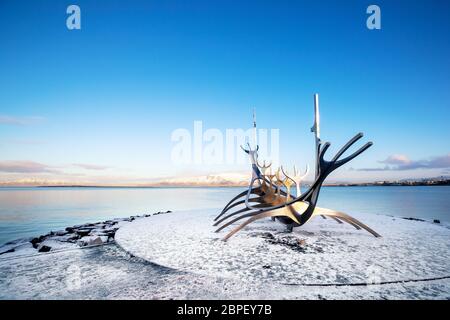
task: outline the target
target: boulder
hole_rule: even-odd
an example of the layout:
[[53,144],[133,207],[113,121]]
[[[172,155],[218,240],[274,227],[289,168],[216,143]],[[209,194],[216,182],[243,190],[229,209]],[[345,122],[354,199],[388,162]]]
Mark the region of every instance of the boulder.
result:
[[440,220],[436,219],[434,219],[433,222],[439,224],[440,224]]
[[102,243],[107,242],[108,237],[104,236],[85,236],[83,237],[77,241],[77,244],[82,247],[86,246],[99,245],[104,244]]
[[59,231],[55,231],[54,234],[54,235],[59,236],[63,236],[68,234],[69,232],[65,230],[57,230]]
[[78,229],[77,228],[76,233],[82,237],[89,235],[89,233],[90,233],[92,229]]
[[42,245],[38,248],[38,252],[49,252],[51,249],[52,248],[46,245]]
[[73,243],[77,241],[79,238],[80,240],[80,236],[77,234],[70,234],[72,235],[68,235],[66,239],[67,242],[71,242]]
[[37,249],[39,244],[40,243],[44,241],[47,237],[48,236],[40,236],[36,238],[34,238],[31,240],[30,241],[33,246],[33,248]]
[[40,243],[39,238],[34,238],[30,241],[34,249],[35,247],[35,250],[38,246],[39,241]]

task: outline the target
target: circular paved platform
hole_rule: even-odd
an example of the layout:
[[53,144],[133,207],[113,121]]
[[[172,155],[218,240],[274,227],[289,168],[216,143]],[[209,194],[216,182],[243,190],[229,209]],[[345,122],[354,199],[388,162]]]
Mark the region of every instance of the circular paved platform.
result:
[[446,277],[450,275],[450,230],[442,226],[426,222],[412,221],[380,215],[362,215],[354,216],[381,234],[383,238],[375,238],[365,231],[353,229],[351,226],[338,224],[330,219],[316,218],[306,225],[297,229],[292,233],[284,233],[284,225],[268,220],[260,221],[250,225],[226,242],[220,240],[227,232],[215,233],[211,223],[218,210],[175,212],[137,220],[119,229],[116,235],[116,241],[125,250],[136,256],[167,267],[210,276],[232,278],[245,282],[270,282],[307,285],[322,285],[366,283],[378,283]]

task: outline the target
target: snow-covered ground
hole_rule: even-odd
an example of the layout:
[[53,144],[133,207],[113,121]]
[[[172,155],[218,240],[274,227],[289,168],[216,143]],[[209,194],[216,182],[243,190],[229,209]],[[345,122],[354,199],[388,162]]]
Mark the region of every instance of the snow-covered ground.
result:
[[284,232],[283,226],[270,220],[254,223],[224,243],[221,239],[226,232],[215,234],[211,222],[218,210],[205,210],[154,215],[121,224],[115,235],[116,243],[93,247],[73,247],[46,253],[20,254],[21,250],[0,255],[0,298],[73,299],[199,299],[203,298],[216,299],[388,299],[450,299],[450,230],[437,224],[399,219],[385,216],[367,215],[355,216],[381,234],[383,238],[375,238],[366,232],[319,217],[290,234]]
[[125,226],[118,231],[115,239],[121,247],[137,256],[164,266],[201,274],[235,279],[248,283],[257,281],[294,284],[326,284],[335,283],[342,284],[372,282],[384,282],[431,278],[450,276],[450,230],[435,224],[401,219],[384,216],[369,215],[357,217],[382,234],[382,238],[376,238],[364,231],[355,229],[349,225],[339,224],[330,219],[315,218],[309,223],[291,233],[286,233],[283,225],[267,219],[251,224],[226,242],[221,240],[226,232],[215,233],[211,224],[217,211],[183,212],[157,216],[152,219],[144,219]]

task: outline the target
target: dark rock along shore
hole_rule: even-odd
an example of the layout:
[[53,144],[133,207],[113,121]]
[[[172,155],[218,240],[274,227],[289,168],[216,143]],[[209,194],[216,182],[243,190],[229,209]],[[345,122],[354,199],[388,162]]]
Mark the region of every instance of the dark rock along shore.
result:
[[[153,215],[169,213],[172,211],[161,211],[151,214],[147,214],[131,216],[127,218],[117,218],[95,223],[89,223],[67,227],[63,230],[49,232],[48,234],[33,238],[29,241],[37,252],[43,252],[41,253],[52,251],[53,249],[49,241],[56,241],[60,243],[75,244],[81,247],[100,245],[112,242],[114,241],[115,234],[119,227],[119,222],[131,222],[136,219],[149,217]],[[8,247],[6,251],[0,252],[0,255],[8,253],[14,252],[15,248]],[[12,241],[5,244],[4,246],[7,246],[16,243],[16,241]]]

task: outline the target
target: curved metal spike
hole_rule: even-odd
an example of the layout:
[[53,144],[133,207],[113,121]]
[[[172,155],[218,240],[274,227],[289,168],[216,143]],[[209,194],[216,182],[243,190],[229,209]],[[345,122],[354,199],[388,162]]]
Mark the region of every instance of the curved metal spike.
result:
[[296,222],[297,223],[299,223],[296,217],[287,210],[283,210],[286,208],[282,208],[284,209],[274,211],[264,212],[252,215],[249,219],[240,225],[238,226],[226,235],[223,240],[226,241],[232,236],[243,228],[250,223],[263,218],[270,217],[280,217],[284,216],[289,218]]
[[296,195],[297,197],[301,195],[301,182],[306,176],[309,172],[309,166],[307,163],[305,173],[302,175],[301,176],[295,165],[294,166],[294,176],[290,178],[295,182],[296,188]]
[[260,169],[267,169],[271,167],[272,163],[273,162],[268,162],[270,163],[266,165],[266,160],[263,161],[263,165],[260,164],[258,160],[257,159],[257,164]]
[[248,153],[251,151],[246,149],[245,149],[241,144],[240,147],[244,152]]
[[[238,214],[242,213],[253,210],[246,207],[231,213],[222,218],[214,223],[213,226],[217,226],[228,219]],[[268,204],[264,203],[260,203],[254,206],[252,206],[256,209],[253,211],[259,212],[258,208],[259,209],[260,209],[264,208],[268,206]],[[221,230],[227,226],[229,224],[226,224],[217,230],[215,231],[217,232]]]
[[[216,233],[221,231],[222,230],[235,222],[236,222],[244,218],[253,216],[254,215],[258,214],[259,211],[255,211],[248,213],[235,218],[232,220],[226,223],[220,227],[216,230],[215,231]],[[246,208],[244,208],[248,210],[241,211],[244,212],[249,210],[247,208]]]
[[[224,214],[230,210],[231,209],[243,204],[245,204],[245,200],[242,200],[235,202],[226,209],[223,213]],[[256,197],[254,198],[249,198],[249,202],[257,202],[262,203],[263,199],[263,197]],[[221,215],[215,218],[214,221],[215,221],[223,215],[221,213]]]
[[[231,204],[238,199],[246,195],[248,191],[246,190],[237,195],[232,199],[229,202],[224,208],[220,214],[214,219],[214,221],[220,218],[228,209]],[[252,194],[256,194],[260,195],[261,194],[260,189],[260,187],[256,187],[258,188],[253,188],[251,191]]]
[[289,174],[285,171],[284,170],[283,166],[281,166],[281,170],[285,177],[286,177],[285,181],[289,179],[290,180],[294,182],[295,183],[294,179],[288,175]]
[[276,180],[281,184],[283,184],[285,179],[282,179],[280,175],[280,171],[281,172],[283,171],[279,168],[281,167],[279,167],[276,172],[275,175]]
[[334,161],[338,160],[343,154],[347,150],[355,143],[360,139],[363,137],[363,132],[362,134],[361,132],[357,134],[346,143],[336,154],[331,161],[333,162]]
[[372,142],[368,142],[362,147],[356,151],[352,154],[343,159],[339,160],[338,159],[335,163],[335,168],[339,167],[353,159],[373,145],[373,143]]
[[306,168],[304,173],[301,177],[301,179],[304,179],[308,174],[310,169],[309,164],[306,164]]

